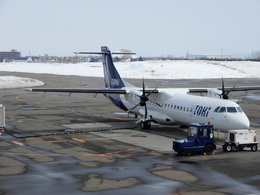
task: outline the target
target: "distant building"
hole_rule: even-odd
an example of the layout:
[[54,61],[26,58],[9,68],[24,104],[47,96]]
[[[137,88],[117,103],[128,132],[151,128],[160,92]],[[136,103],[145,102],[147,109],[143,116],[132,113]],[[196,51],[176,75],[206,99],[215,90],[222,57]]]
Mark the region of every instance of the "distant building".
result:
[[186,56],[187,59],[212,59],[210,60],[214,59],[218,59],[220,60],[223,59],[221,60],[227,59],[231,59],[231,55],[205,55],[191,54],[187,53]]
[[5,59],[9,59],[7,60],[18,58],[22,57],[21,56],[21,52],[19,52],[15,50],[10,50],[12,51],[0,51],[0,60],[3,61]]

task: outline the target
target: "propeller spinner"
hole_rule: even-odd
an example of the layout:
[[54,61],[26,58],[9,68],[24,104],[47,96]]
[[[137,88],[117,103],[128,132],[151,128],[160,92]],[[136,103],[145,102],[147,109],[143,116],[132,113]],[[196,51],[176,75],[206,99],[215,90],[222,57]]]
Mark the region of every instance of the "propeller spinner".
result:
[[128,111],[130,111],[134,109],[138,106],[144,106],[145,108],[145,115],[144,117],[146,120],[147,116],[147,106],[146,102],[149,101],[153,102],[159,106],[161,107],[161,105],[156,102],[155,102],[151,100],[149,100],[148,96],[152,95],[150,94],[152,93],[148,93],[148,95],[145,89],[145,85],[144,80],[143,78],[142,94],[143,95],[139,95],[135,94],[140,98],[140,102],[132,108]]

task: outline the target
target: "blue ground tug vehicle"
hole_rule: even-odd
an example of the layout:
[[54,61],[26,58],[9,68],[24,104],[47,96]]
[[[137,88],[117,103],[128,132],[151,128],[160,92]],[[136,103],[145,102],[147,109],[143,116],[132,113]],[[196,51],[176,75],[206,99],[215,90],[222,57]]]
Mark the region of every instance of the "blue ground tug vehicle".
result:
[[179,154],[183,154],[183,153],[189,156],[195,153],[203,153],[209,155],[214,153],[214,149],[216,149],[216,146],[214,142],[214,138],[213,125],[201,123],[191,123],[189,126],[188,132],[187,139],[173,141],[173,150],[177,152]]

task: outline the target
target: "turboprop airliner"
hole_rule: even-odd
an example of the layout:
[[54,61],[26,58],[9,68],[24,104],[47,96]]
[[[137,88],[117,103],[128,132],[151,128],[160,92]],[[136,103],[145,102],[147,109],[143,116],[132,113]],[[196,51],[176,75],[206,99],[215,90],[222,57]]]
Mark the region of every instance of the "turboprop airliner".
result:
[[[141,116],[142,118],[136,122],[140,123],[142,129],[150,129],[152,122],[161,124],[170,125],[176,124],[187,125],[190,123],[208,123],[209,121],[214,125],[214,129],[222,130],[239,129],[248,129],[250,125],[249,119],[248,118],[242,109],[236,102],[229,99],[228,94],[232,91],[260,90],[260,86],[246,87],[233,87],[225,88],[223,78],[222,81],[222,87],[218,88],[165,88],[157,89],[145,88],[144,79],[142,87],[136,87],[122,79],[113,63],[111,51],[105,46],[101,47],[101,52],[78,52],[78,54],[98,54],[102,55],[105,87],[88,89],[84,88],[57,88],[34,88],[26,89],[27,91],[40,92],[56,92],[79,93],[100,93],[105,95],[116,106],[125,111]],[[206,95],[202,96],[194,95],[194,93],[203,93]]]

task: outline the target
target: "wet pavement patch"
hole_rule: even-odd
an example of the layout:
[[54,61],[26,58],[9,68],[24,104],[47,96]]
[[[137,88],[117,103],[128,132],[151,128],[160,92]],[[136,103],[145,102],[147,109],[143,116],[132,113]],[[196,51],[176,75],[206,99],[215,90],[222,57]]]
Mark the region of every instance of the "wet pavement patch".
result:
[[84,183],[85,186],[82,189],[82,190],[87,191],[99,191],[113,189],[118,189],[133,186],[143,183],[141,181],[136,178],[131,177],[122,179],[117,179],[119,180],[113,179],[106,179],[97,174],[89,174],[85,180]]

